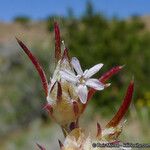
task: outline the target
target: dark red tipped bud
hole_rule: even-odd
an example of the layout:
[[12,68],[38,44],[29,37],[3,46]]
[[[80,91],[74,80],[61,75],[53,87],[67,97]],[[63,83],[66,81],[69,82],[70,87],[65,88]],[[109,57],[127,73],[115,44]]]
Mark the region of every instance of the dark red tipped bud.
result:
[[112,119],[106,126],[107,127],[114,127],[118,125],[122,118],[123,118],[129,107],[131,102],[134,89],[134,83],[132,80],[129,85],[124,99],[123,102],[118,111],[116,114]]
[[75,116],[77,116],[79,112],[79,110],[78,103],[75,101],[73,101],[73,109]]
[[38,72],[41,79],[41,80],[43,87],[44,90],[46,94],[47,97],[48,93],[48,84],[47,79],[45,73],[43,69],[39,63],[39,61],[37,59],[25,45],[23,42],[16,38],[17,41],[20,46],[24,51],[27,55],[35,67]]
[[57,61],[60,60],[61,56],[61,45],[60,32],[58,24],[56,22],[54,23],[55,37],[55,58]]
[[37,143],[36,144],[40,150],[47,150],[45,148]]
[[97,133],[96,137],[97,137],[101,136],[101,132],[102,132],[100,124],[97,122]]
[[103,83],[106,81],[115,74],[119,72],[123,67],[124,66],[117,66],[115,67],[114,67],[102,75],[100,79],[99,80]]

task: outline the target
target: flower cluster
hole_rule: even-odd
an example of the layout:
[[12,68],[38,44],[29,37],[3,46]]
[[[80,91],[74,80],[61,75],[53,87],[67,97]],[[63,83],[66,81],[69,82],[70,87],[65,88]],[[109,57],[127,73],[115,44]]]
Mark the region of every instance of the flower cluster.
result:
[[[23,42],[18,39],[17,40],[19,44],[24,51],[27,55],[35,67],[41,79],[42,84],[46,95],[47,102],[43,108],[47,111],[49,115],[54,121],[60,125],[64,134],[65,138],[64,145],[59,141],[60,146],[61,150],[92,150],[92,143],[95,142],[106,142],[104,143],[116,142],[118,137],[122,130],[122,123],[120,123],[128,108],[131,102],[134,84],[132,80],[130,84],[123,102],[121,106],[116,114],[108,124],[102,130],[99,123],[97,123],[97,133],[94,138],[89,135],[85,134],[79,126],[79,118],[85,110],[88,103],[91,99],[95,92],[103,90],[111,84],[105,82],[111,77],[122,69],[122,66],[118,66],[114,67],[107,72],[102,75],[99,79],[92,78],[92,76],[98,72],[102,68],[103,64],[101,63],[95,65],[91,68],[84,71],[82,69],[79,60],[75,57],[69,58],[68,50],[65,46],[63,50],[61,48],[61,40],[59,28],[57,23],[54,24],[55,34],[55,58],[56,66],[53,75],[50,79],[49,84],[48,82],[45,73],[42,68],[37,59],[25,45]],[[46,150],[45,148],[38,144],[36,145],[42,150]]]

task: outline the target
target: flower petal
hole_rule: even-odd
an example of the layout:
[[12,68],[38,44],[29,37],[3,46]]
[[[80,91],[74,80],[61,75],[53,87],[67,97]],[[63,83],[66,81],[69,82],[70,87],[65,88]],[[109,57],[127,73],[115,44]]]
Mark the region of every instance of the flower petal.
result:
[[80,84],[77,89],[78,91],[77,92],[80,100],[84,105],[87,101],[87,97],[88,93],[87,87],[84,85]]
[[103,84],[97,79],[89,79],[86,81],[86,85],[95,89],[96,90],[103,90],[104,88],[104,84]]
[[88,69],[86,69],[83,74],[84,77],[88,71]]
[[101,63],[99,64],[98,64],[89,69],[85,75],[84,76],[85,78],[89,78],[99,71],[102,67],[104,65]]
[[76,76],[74,76],[76,75],[71,72],[67,70],[63,70],[65,71],[60,71],[60,73],[61,77],[69,82],[71,82],[75,84],[79,81],[78,80]]
[[81,68],[79,60],[75,57],[73,57],[71,61],[71,63],[73,67],[77,73],[77,74],[82,75],[83,73],[82,69]]

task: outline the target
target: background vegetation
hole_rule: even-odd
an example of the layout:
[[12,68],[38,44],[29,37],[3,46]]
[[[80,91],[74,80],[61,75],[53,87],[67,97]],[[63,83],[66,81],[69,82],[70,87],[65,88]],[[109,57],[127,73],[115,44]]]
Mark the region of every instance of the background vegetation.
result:
[[[35,23],[29,18],[20,16],[15,18],[12,24],[12,30],[16,27],[16,31],[27,36],[20,36],[29,46],[40,61],[46,72],[48,79],[50,76],[54,68],[53,63],[53,51],[54,47],[53,28],[53,24],[55,20],[59,22],[62,34],[62,38],[69,49],[72,56],[77,56],[80,60],[83,68],[89,68],[95,64],[100,62],[104,63],[104,67],[97,76],[98,77],[104,72],[116,65],[125,65],[124,69],[109,81],[113,84],[109,88],[96,94],[91,102],[87,112],[87,117],[84,123],[95,119],[94,115],[96,115],[100,122],[105,118],[111,118],[112,116],[117,110],[123,98],[125,91],[130,80],[134,75],[135,83],[135,90],[132,105],[128,114],[129,118],[128,122],[129,122],[124,134],[126,140],[134,138],[136,142],[148,142],[149,138],[150,108],[150,33],[145,24],[140,17],[134,16],[126,20],[121,20],[116,17],[109,19],[99,13],[95,13],[91,3],[87,3],[85,14],[79,18],[74,17],[72,9],[68,9],[68,17],[50,16],[46,19]],[[41,143],[44,138],[47,145],[48,145],[49,141],[45,139],[48,137],[52,141],[50,133],[55,134],[48,130],[52,124],[46,113],[42,109],[42,107],[46,102],[39,78],[31,63],[18,46],[16,41],[10,40],[7,39],[0,42],[0,120],[0,140],[3,144],[2,149],[24,149],[35,147],[34,143],[40,141]],[[137,133],[131,135],[132,129],[137,130]],[[1,38],[6,37],[0,29]],[[90,128],[93,125],[89,125]]]

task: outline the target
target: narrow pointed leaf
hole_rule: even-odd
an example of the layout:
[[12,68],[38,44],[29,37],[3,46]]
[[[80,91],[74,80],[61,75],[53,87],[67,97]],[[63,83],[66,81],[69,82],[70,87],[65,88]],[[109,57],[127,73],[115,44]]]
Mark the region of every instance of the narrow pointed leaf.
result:
[[55,57],[56,61],[60,61],[59,60],[61,57],[61,45],[60,32],[58,24],[56,22],[54,23],[55,37]]
[[114,117],[113,116],[112,120],[105,126],[109,128],[110,127],[114,127],[118,125],[122,118],[123,118],[129,107],[131,102],[134,89],[134,83],[132,80],[129,85],[124,99],[123,102],[118,111]]
[[38,72],[41,79],[41,80],[43,87],[44,90],[47,97],[48,91],[48,84],[47,79],[45,73],[43,69],[39,63],[39,62],[36,57],[32,54],[30,50],[25,46],[23,42],[16,38],[18,43],[27,55],[35,67]]

